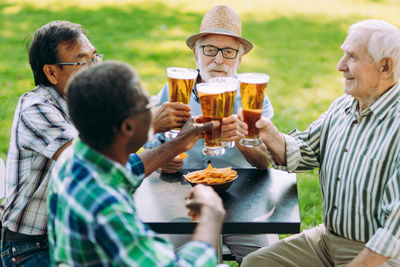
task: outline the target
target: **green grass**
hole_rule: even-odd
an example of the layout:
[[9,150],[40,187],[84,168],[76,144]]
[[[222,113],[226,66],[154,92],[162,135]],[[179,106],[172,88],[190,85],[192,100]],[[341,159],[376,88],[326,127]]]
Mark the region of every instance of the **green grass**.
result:
[[[192,52],[186,46],[184,41],[189,35],[198,32],[200,22],[204,12],[216,3],[212,0],[194,1],[177,0],[169,1],[122,0],[118,1],[100,0],[83,1],[73,0],[68,1],[50,0],[34,1],[24,0],[0,0],[0,157],[6,159],[13,115],[19,96],[33,88],[33,79],[28,62],[27,51],[24,40],[38,28],[51,20],[69,20],[84,25],[88,32],[88,37],[105,59],[114,59],[128,62],[137,69],[150,95],[156,94],[166,81],[165,67],[172,66],[195,67]],[[294,128],[303,130],[324,111],[335,98],[342,94],[343,83],[341,74],[336,70],[336,65],[342,53],[339,48],[346,35],[347,28],[356,21],[368,18],[386,19],[399,27],[400,21],[398,14],[398,0],[297,0],[263,1],[251,0],[245,1],[225,1],[241,14],[243,26],[243,35],[255,44],[254,50],[244,57],[239,72],[265,72],[271,76],[268,93],[275,110],[273,121],[281,131],[287,132]],[[321,215],[321,196],[318,180],[318,170],[297,175],[302,229],[309,228],[322,222]]]

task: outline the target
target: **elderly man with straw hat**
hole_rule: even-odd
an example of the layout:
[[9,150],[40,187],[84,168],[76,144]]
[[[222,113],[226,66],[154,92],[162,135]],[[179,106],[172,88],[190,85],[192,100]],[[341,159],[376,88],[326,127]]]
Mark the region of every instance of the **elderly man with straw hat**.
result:
[[[160,106],[155,113],[153,126],[156,133],[155,138],[146,144],[145,148],[152,148],[166,141],[165,136],[161,133],[177,127],[181,127],[188,117],[202,114],[196,87],[196,83],[205,82],[214,77],[235,77],[243,56],[253,48],[253,44],[241,36],[241,20],[238,14],[231,8],[225,5],[217,5],[210,9],[204,16],[200,28],[200,33],[190,36],[186,41],[187,46],[193,50],[199,74],[191,95],[189,105],[169,102],[169,89],[167,84],[156,97],[159,102]],[[234,110],[234,114],[224,119],[222,126],[222,133],[225,141],[235,141],[236,146],[228,149],[223,156],[204,156],[201,151],[203,147],[204,141],[198,141],[192,149],[186,153],[190,156],[183,160],[177,157],[160,169],[164,172],[174,173],[181,169],[205,168],[209,162],[216,167],[224,167],[231,166],[237,168],[248,168],[255,167],[264,169],[268,168],[269,163],[265,151],[266,147],[263,145],[256,148],[249,148],[241,146],[238,141],[248,133],[245,123],[238,119],[237,112],[241,107],[240,90],[237,90]],[[264,245],[267,245],[278,239],[276,235],[225,235],[223,241],[240,262],[242,257]],[[273,109],[269,99],[265,97],[263,108],[263,116],[269,118],[273,116]]]

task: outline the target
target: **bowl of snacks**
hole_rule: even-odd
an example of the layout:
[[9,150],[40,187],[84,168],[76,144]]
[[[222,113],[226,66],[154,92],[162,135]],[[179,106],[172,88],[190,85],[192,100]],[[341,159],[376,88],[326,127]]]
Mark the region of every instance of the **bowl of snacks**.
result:
[[237,172],[230,167],[226,168],[214,168],[210,163],[207,168],[202,170],[193,171],[183,175],[188,182],[193,185],[200,184],[207,185],[213,187],[216,192],[223,192],[227,190],[238,177]]

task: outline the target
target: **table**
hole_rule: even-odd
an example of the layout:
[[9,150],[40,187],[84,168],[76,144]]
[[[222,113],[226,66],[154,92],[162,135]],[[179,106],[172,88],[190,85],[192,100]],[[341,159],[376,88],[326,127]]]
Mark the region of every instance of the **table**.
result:
[[[226,212],[222,230],[222,234],[250,234],[273,233],[283,234],[296,233],[300,232],[300,221],[296,177],[295,173],[289,173],[272,169],[265,170],[247,169],[235,169],[238,173],[238,177],[227,191],[221,194]],[[181,173],[175,174],[162,174],[155,172],[144,180],[142,184],[134,194],[134,198],[139,218],[151,227],[155,232],[169,234],[192,234],[197,223],[192,222],[187,215],[187,210],[185,206],[185,199],[192,186],[185,180]],[[182,173],[186,173],[192,170],[183,170]]]

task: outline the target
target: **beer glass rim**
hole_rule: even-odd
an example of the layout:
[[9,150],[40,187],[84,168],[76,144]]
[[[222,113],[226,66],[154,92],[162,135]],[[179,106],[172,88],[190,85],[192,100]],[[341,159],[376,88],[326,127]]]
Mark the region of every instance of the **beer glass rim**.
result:
[[238,78],[237,78],[239,82],[251,84],[264,84],[269,82],[270,78],[270,76],[264,73],[248,72],[250,73],[242,73],[237,75]]
[[[227,90],[221,89],[221,83],[213,83],[207,82],[209,83],[198,83],[196,86],[197,91],[201,93],[208,94],[221,94],[225,92]],[[208,87],[213,90],[212,91],[208,91],[210,90],[206,88]]]
[[225,92],[229,92],[236,91],[238,90],[240,86],[239,82],[236,78],[230,77],[214,77],[209,80],[208,83],[212,83],[225,84],[223,87],[225,91]]
[[169,78],[184,79],[196,79],[198,74],[199,73],[195,70],[190,68],[178,67],[169,67],[166,69],[167,75]]

